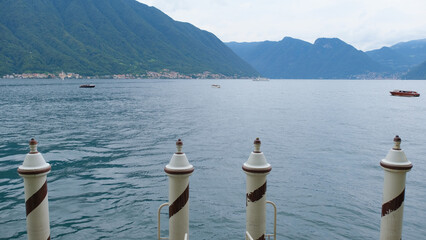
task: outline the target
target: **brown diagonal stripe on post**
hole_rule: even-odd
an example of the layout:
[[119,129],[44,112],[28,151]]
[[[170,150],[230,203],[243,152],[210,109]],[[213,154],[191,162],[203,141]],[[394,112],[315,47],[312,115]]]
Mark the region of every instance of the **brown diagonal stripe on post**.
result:
[[265,240],[265,238],[264,234],[257,239],[255,240]]
[[34,209],[38,207],[45,198],[47,194],[47,180],[46,180],[42,187],[35,193],[29,198],[26,201],[26,215],[28,216]]
[[266,180],[265,182],[262,186],[250,193],[247,193],[246,196],[249,201],[254,202],[258,201],[259,200],[265,195],[267,186]]
[[404,189],[398,196],[391,200],[387,202],[382,205],[382,214],[381,216],[383,217],[388,214],[398,209],[402,204],[404,200],[405,192],[405,187]]
[[48,238],[47,240],[50,240],[50,234]]
[[184,191],[169,207],[169,218],[170,218],[175,214],[179,212],[185,205],[187,202],[189,198],[189,183],[187,187]]

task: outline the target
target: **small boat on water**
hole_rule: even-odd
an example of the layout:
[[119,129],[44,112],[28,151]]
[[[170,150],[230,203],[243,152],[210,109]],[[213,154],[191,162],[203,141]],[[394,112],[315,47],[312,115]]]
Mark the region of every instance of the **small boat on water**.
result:
[[212,84],[211,86],[215,88],[220,88],[221,86],[217,84]]
[[398,90],[392,90],[394,91],[390,91],[390,92],[392,96],[396,96],[413,97],[418,97],[421,95],[415,91]]
[[251,80],[254,81],[269,81],[269,79],[268,78],[258,77],[254,79]]
[[81,87],[79,88],[93,88],[96,86],[93,84],[84,84],[79,86]]

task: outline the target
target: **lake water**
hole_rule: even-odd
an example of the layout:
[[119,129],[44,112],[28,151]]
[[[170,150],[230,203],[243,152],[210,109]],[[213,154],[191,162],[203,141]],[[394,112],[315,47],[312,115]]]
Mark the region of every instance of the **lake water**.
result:
[[[180,137],[184,144],[183,150],[196,170],[190,178],[190,239],[244,239],[245,225],[245,175],[241,168],[253,149],[253,139],[260,137],[263,151],[272,168],[268,178],[267,199],[276,203],[278,208],[278,239],[379,239],[383,179],[384,172],[379,163],[393,145],[393,137],[398,134],[402,139],[402,147],[414,167],[407,175],[403,232],[403,239],[423,239],[426,235],[426,145],[426,81],[400,81],[274,80],[263,82],[244,80],[91,80],[0,80],[0,239],[26,239],[26,228],[23,180],[16,172],[29,151],[28,142],[32,136],[39,142],[38,149],[52,166],[48,179],[51,239],[156,239],[158,206],[168,200],[168,179],[163,169],[175,151],[175,141]],[[418,98],[391,97],[389,91],[394,89],[416,90],[422,95]],[[267,232],[272,233],[272,207],[267,207]],[[167,208],[162,213],[162,235],[167,237]],[[97,86],[92,89],[80,89],[79,84],[93,83]],[[212,88],[210,84],[220,84],[222,88]]]

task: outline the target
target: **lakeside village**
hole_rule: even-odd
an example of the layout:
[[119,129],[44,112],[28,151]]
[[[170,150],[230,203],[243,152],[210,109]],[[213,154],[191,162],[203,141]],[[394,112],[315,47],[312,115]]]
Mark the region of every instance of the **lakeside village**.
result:
[[220,74],[216,74],[206,71],[202,73],[192,74],[188,75],[166,69],[159,72],[147,71],[146,74],[139,74],[135,75],[131,74],[100,75],[101,76],[85,76],[75,73],[64,73],[64,72],[53,74],[55,73],[34,73],[10,74],[2,76],[3,79],[218,79],[237,78],[241,78],[238,76],[231,77]]
[[[55,73],[36,73],[8,74],[1,77],[4,79],[242,79],[248,77],[242,77],[237,75],[231,76],[226,76],[222,74],[216,74],[206,71],[202,73],[192,74],[184,74],[166,69],[161,70],[163,71],[157,72],[151,71],[147,71],[146,74],[122,74],[108,75],[86,76],[81,75],[77,73],[68,73],[62,72],[54,74]],[[403,79],[403,74],[401,73],[389,74],[371,73],[362,74],[354,75],[347,79],[353,79],[364,80],[368,79],[383,80],[392,80]]]

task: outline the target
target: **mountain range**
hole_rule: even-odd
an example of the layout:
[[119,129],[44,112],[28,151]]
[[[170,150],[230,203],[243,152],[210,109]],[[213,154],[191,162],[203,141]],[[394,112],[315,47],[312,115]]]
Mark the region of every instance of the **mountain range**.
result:
[[422,39],[420,40],[415,40],[407,42],[402,42],[394,45],[390,47],[383,47],[379,49],[366,52],[372,59],[385,66],[389,67],[395,71],[405,71],[421,63],[426,60],[426,39]]
[[180,74],[184,77],[216,77],[245,78],[261,76],[272,78],[316,79],[389,78],[426,79],[426,39],[405,42],[371,51],[363,52],[337,38],[319,38],[313,44],[302,40],[286,37],[280,41],[272,41],[241,43],[234,42],[224,43],[211,33],[200,29],[188,23],[176,21],[157,9],[133,0],[0,0],[0,76],[16,73],[57,73],[62,72],[75,73],[85,76],[102,76],[120,74],[149,77],[162,76],[150,73],[170,71]]
[[423,63],[413,68],[407,73],[404,76],[405,79],[421,79],[426,80],[426,61],[423,62]]
[[312,44],[308,42],[289,37],[285,37],[280,41],[275,42],[271,41],[244,43],[231,42],[227,44],[236,54],[249,63],[262,75],[270,78],[311,79],[317,79],[326,78],[335,79],[358,78],[395,78],[426,79],[422,73],[426,68],[420,64],[426,60],[426,39],[399,43],[390,47],[386,47],[376,50],[364,52],[359,50],[337,38],[319,38]]
[[167,69],[184,74],[191,74],[207,72],[234,77],[249,77],[259,75],[249,64],[242,60],[212,33],[201,30],[190,24],[176,21],[157,9],[138,2],[134,0],[0,0],[0,77],[6,74],[17,73],[73,72],[83,75],[142,74],[148,71],[160,71]]

